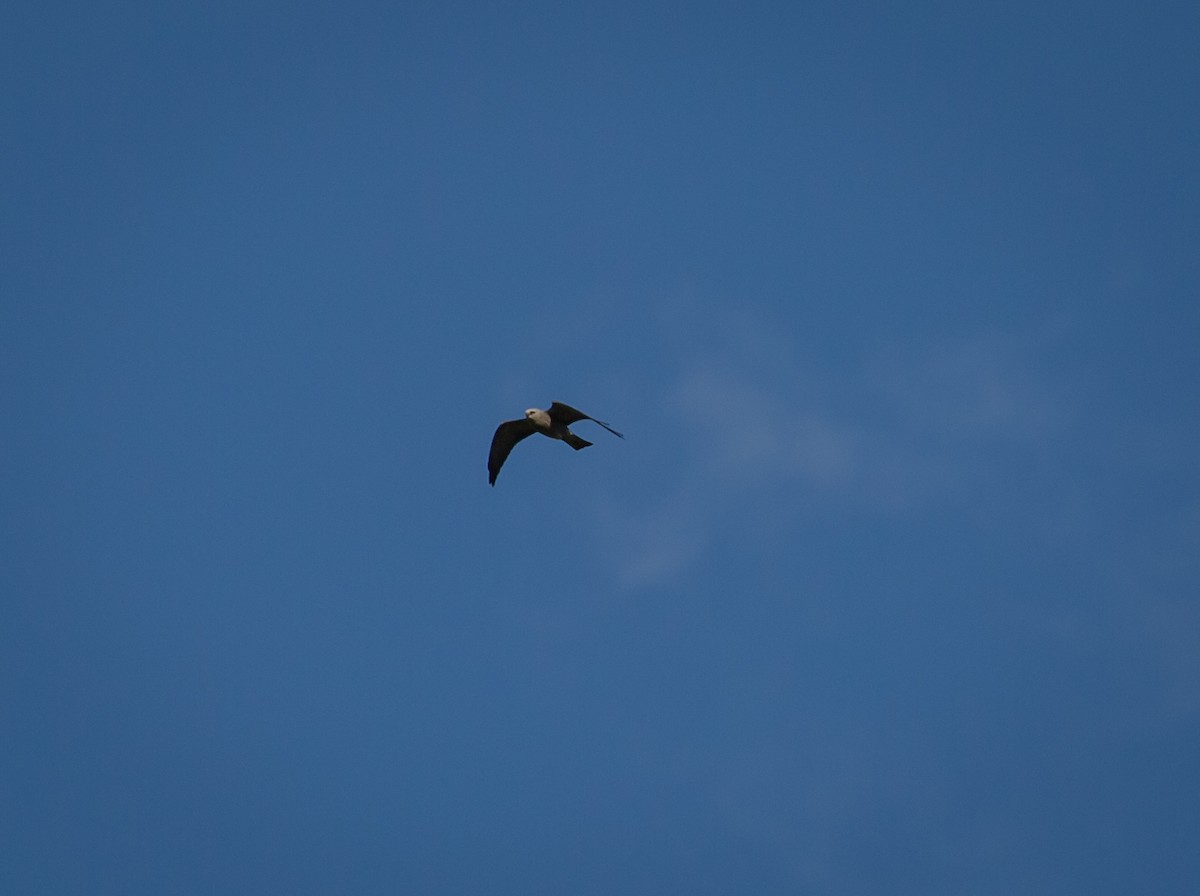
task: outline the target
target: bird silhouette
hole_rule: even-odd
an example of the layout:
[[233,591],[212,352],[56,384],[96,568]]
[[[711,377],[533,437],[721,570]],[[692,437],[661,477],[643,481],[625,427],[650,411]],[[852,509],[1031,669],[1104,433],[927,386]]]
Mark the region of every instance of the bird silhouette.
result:
[[539,433],[553,439],[563,441],[577,451],[593,444],[572,433],[568,427],[579,420],[589,420],[597,423],[610,432],[623,439],[624,435],[605,423],[561,402],[553,402],[548,411],[534,408],[526,410],[524,418],[502,422],[496,430],[492,440],[488,461],[489,484],[494,485],[503,464],[516,444],[533,433]]

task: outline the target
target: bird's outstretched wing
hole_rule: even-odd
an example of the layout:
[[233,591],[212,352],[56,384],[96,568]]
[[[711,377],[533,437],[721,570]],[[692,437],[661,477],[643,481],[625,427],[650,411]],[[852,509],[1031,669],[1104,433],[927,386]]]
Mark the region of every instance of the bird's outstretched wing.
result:
[[488,461],[489,484],[493,486],[501,468],[514,446],[520,441],[533,433],[537,427],[527,418],[517,420],[507,421],[500,424],[494,434],[490,449]]
[[616,436],[624,438],[623,434],[617,431],[605,422],[590,416],[576,409],[556,401],[552,404],[548,412],[553,422],[567,426],[580,420],[589,420],[597,423]]

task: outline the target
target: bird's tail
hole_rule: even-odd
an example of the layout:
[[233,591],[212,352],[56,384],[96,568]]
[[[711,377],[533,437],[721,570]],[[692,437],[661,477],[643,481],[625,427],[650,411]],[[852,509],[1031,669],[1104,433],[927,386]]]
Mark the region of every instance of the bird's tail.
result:
[[564,441],[574,449],[579,450],[591,446],[593,443],[587,441],[572,433],[568,432],[564,437]]

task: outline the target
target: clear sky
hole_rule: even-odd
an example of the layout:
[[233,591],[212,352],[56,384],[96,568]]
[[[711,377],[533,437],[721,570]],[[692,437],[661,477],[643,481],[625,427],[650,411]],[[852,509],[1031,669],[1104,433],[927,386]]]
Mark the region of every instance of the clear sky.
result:
[[[408,893],[571,894],[1195,894],[1200,888],[1200,20],[1195,2],[633,3],[18,3],[0,12],[0,709],[0,892],[16,894]],[[493,489],[484,466],[494,426],[557,399],[612,423],[627,440],[580,422],[586,452],[536,437],[518,446]]]

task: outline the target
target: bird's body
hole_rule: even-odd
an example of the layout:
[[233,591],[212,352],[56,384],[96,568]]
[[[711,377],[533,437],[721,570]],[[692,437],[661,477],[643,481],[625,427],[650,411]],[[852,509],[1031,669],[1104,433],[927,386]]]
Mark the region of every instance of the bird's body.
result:
[[575,450],[580,450],[593,444],[570,432],[569,425],[580,420],[592,420],[620,438],[625,438],[622,434],[603,422],[559,402],[553,402],[549,410],[527,409],[524,418],[501,423],[494,434],[488,460],[489,484],[494,485],[500,469],[514,446],[523,439],[536,432],[553,439],[564,441]]

